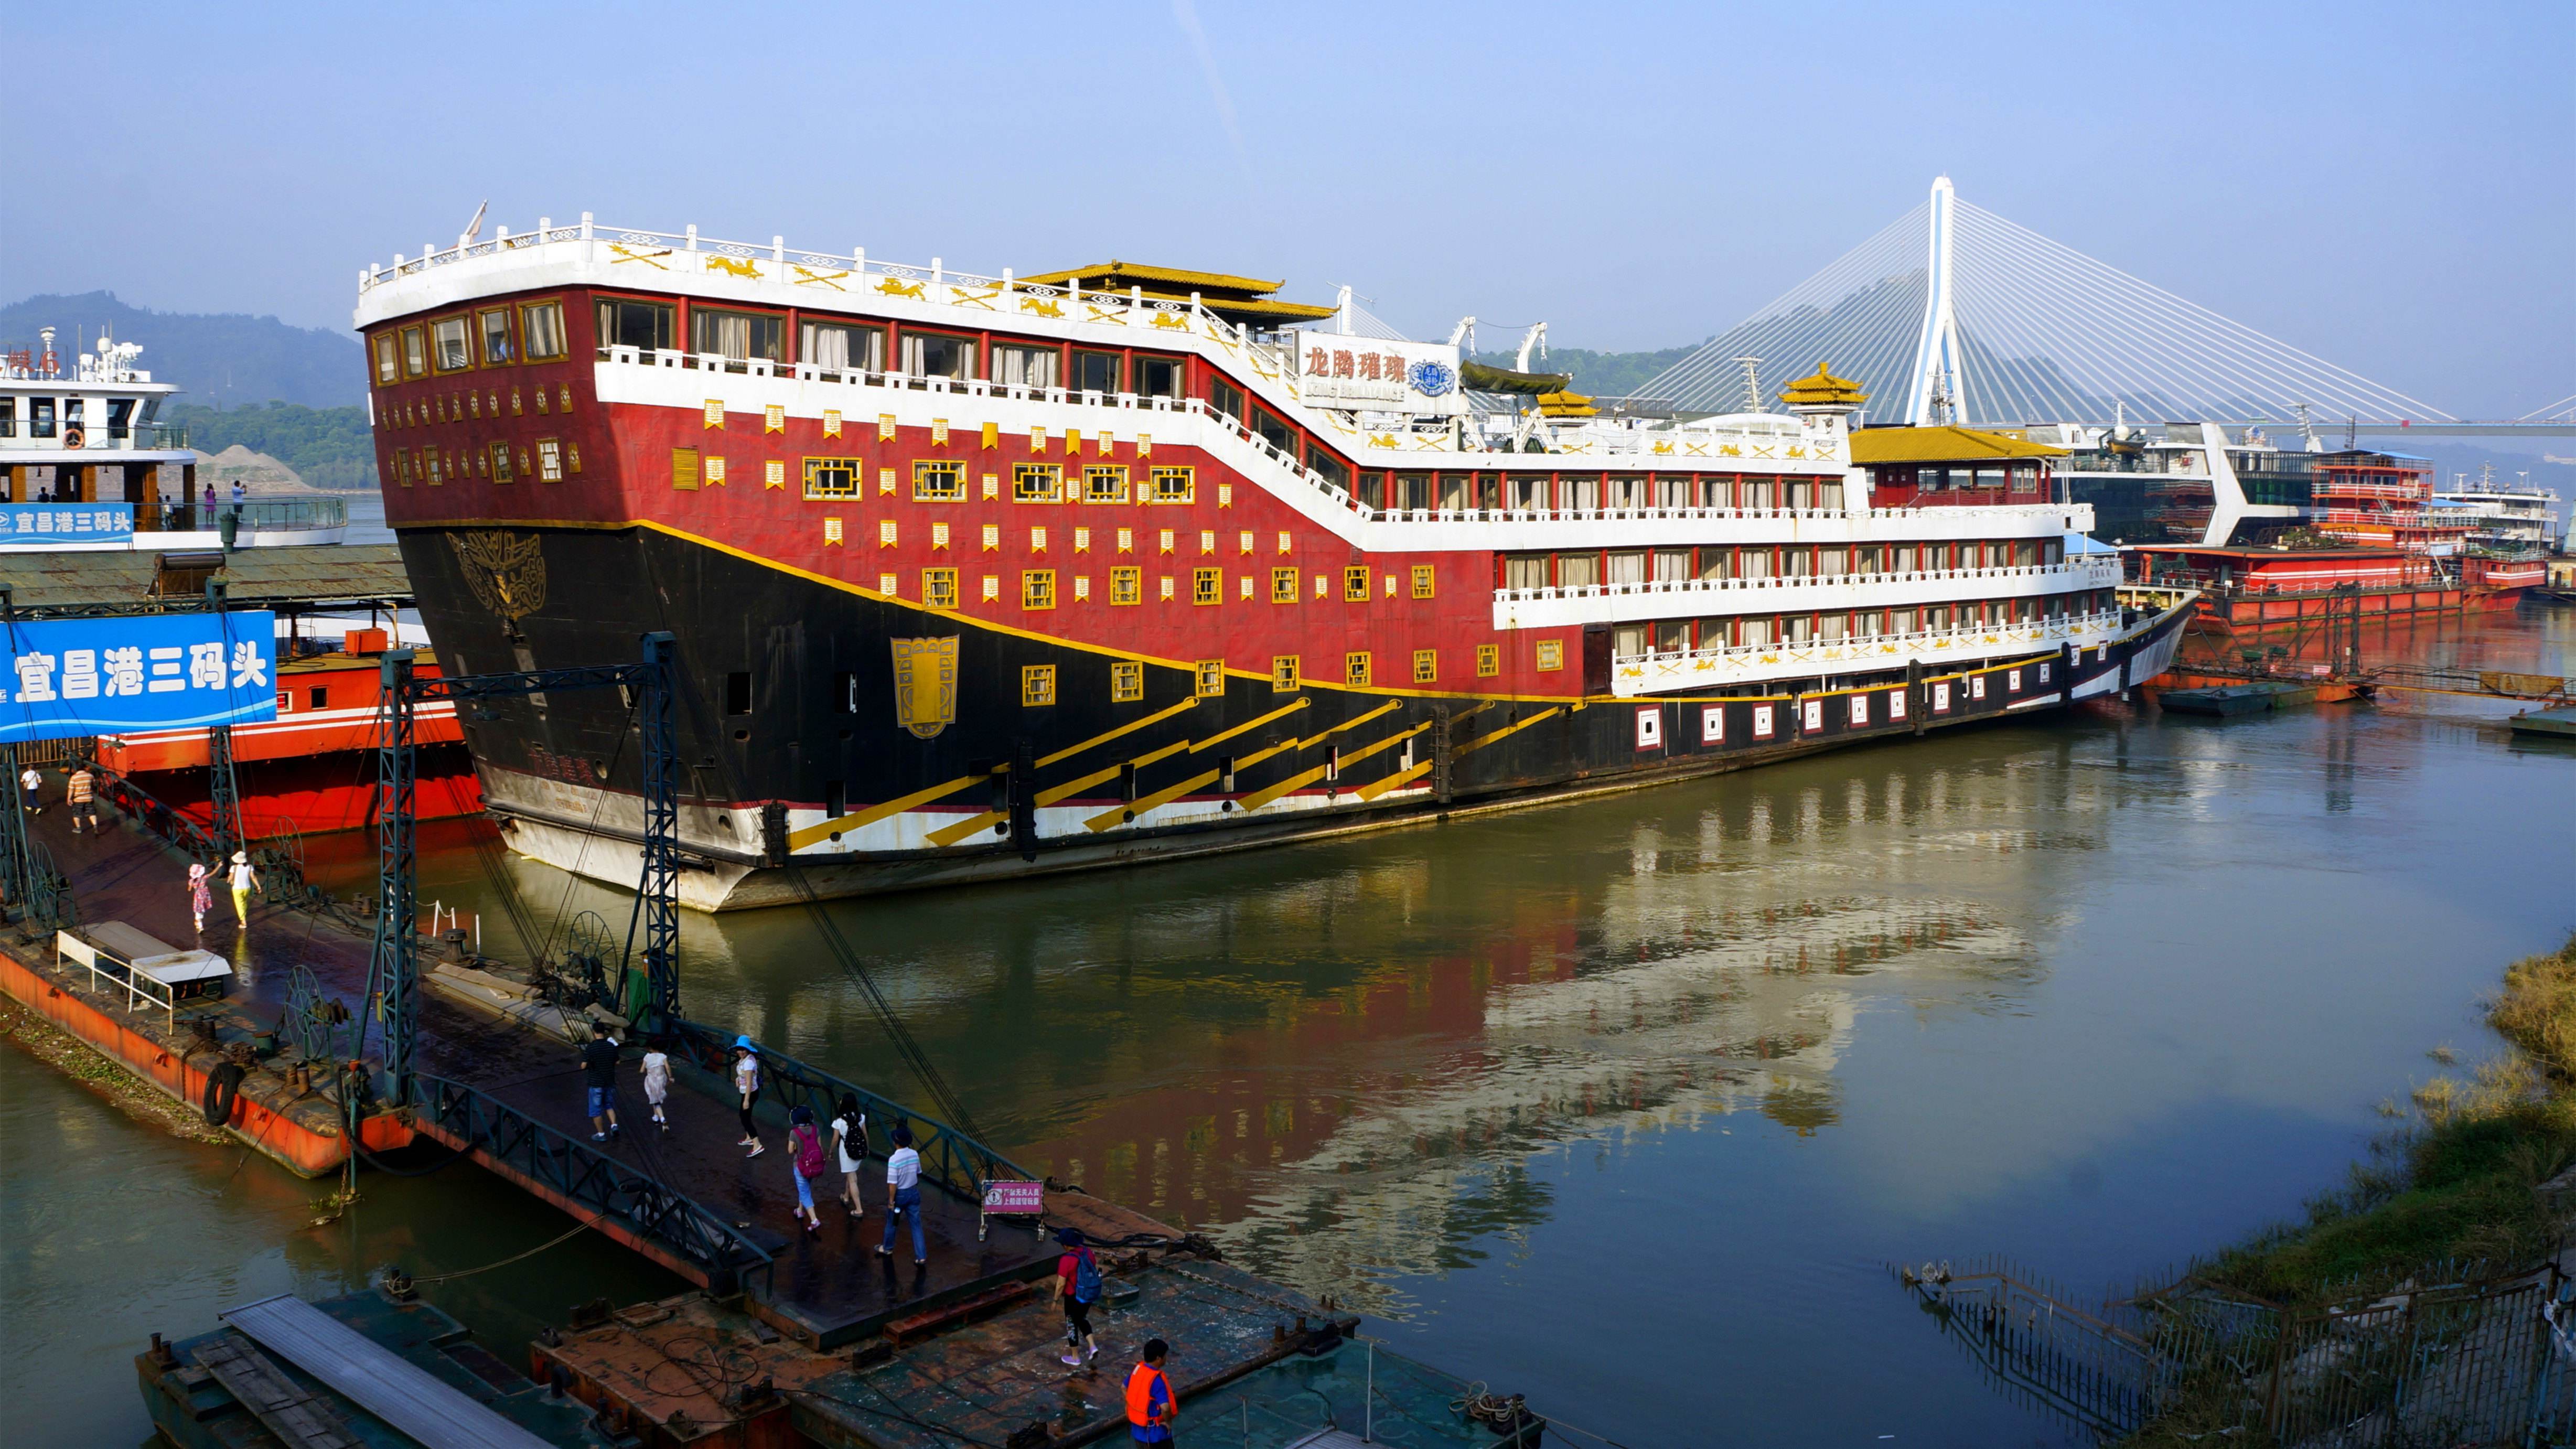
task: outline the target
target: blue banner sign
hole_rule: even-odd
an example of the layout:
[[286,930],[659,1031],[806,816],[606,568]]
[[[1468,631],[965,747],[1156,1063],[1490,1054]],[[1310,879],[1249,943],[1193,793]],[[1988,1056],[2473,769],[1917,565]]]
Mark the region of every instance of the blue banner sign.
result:
[[239,724],[276,718],[276,642],[271,612],[213,612],[23,622],[5,626],[9,657],[0,672],[0,743],[80,737],[125,731]]
[[132,503],[92,503],[46,503],[0,504],[0,547],[83,545],[132,545],[136,512]]

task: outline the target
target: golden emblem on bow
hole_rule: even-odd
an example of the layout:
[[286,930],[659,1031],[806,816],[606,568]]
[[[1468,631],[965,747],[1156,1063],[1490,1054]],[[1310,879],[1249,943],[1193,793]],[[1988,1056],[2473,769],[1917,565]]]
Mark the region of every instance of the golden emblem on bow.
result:
[[922,739],[934,738],[956,720],[958,636],[927,638],[891,638],[896,724]]
[[547,572],[538,537],[499,531],[447,534],[469,588],[479,602],[510,624],[544,606],[547,589]]

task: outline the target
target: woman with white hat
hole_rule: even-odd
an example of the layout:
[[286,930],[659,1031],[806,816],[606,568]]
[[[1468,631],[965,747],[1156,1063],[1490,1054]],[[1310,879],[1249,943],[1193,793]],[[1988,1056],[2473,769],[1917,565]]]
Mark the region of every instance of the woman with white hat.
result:
[[238,849],[231,854],[230,886],[237,919],[246,930],[249,893],[259,884],[259,879],[244,850]]

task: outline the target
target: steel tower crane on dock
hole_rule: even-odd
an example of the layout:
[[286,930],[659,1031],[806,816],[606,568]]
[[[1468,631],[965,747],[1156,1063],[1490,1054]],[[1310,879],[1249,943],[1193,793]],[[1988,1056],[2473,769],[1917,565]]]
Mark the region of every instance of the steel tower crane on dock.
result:
[[418,704],[431,700],[468,701],[613,686],[630,693],[641,738],[644,825],[638,902],[643,921],[648,1031],[677,1017],[677,769],[673,703],[676,686],[673,635],[657,631],[642,637],[642,657],[637,663],[435,678],[418,676],[413,651],[399,648],[383,655],[382,696],[385,715],[375,807],[379,848],[379,884],[371,977],[382,983],[386,1066],[392,1101],[399,1106],[413,1102],[418,1027],[418,976],[415,722]]

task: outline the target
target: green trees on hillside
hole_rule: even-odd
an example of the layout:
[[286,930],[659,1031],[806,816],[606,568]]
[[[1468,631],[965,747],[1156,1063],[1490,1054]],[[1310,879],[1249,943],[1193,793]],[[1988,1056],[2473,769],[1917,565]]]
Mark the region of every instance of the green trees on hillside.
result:
[[367,491],[377,486],[370,424],[364,407],[315,408],[272,401],[266,405],[223,410],[193,404],[174,404],[164,408],[160,420],[186,425],[191,447],[212,455],[236,443],[276,458],[295,470],[309,485],[326,490]]

